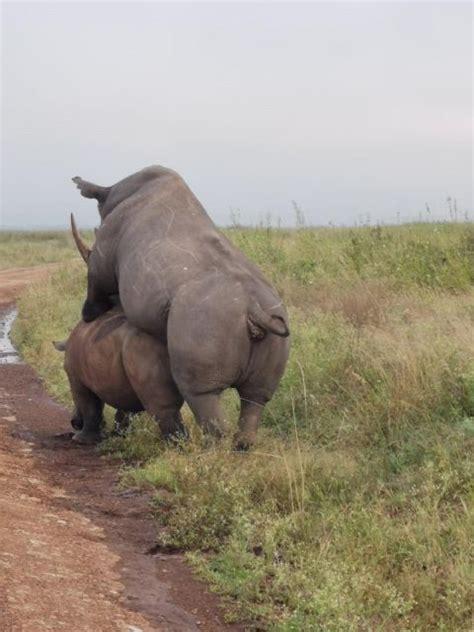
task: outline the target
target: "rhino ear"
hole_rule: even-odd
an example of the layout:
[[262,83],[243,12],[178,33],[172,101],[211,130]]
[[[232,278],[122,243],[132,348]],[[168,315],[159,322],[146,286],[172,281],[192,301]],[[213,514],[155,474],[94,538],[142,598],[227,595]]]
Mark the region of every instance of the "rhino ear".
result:
[[53,341],[52,343],[55,348],[59,351],[63,352],[66,350],[67,346],[67,340],[62,340],[64,341]]
[[104,187],[88,182],[84,180],[81,177],[77,176],[71,179],[77,186],[80,191],[82,196],[91,199],[96,199],[99,203],[103,203],[106,199],[110,189],[108,187]]

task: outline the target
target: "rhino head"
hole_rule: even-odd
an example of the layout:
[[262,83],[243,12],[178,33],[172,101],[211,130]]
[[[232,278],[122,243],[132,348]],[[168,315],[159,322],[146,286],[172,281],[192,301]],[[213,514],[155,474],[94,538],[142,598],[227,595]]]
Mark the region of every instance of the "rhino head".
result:
[[[80,254],[87,266],[89,260],[92,250],[85,242],[80,235],[75,220],[74,215],[72,212],[70,216],[72,234],[77,247]],[[118,294],[114,294],[109,296],[110,306],[120,306],[120,299]],[[59,349],[54,342],[53,345],[59,350],[65,351],[63,349]],[[95,234],[97,237],[97,228],[94,228]]]

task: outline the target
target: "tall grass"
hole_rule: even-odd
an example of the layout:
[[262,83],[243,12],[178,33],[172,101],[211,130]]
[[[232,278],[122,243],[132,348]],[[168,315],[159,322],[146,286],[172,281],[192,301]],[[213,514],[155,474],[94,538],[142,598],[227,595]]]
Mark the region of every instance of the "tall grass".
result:
[[[77,251],[69,232],[59,231],[0,231],[0,269],[18,267],[25,267],[50,263],[54,263],[71,259],[77,258]],[[93,231],[87,231],[84,235],[92,241]]]
[[[186,416],[192,439],[179,447],[164,446],[147,416],[137,417],[128,437],[109,440],[104,448],[123,460],[126,483],[154,489],[158,547],[186,550],[198,570],[226,599],[229,618],[258,622],[260,628],[279,630],[470,630],[472,625],[473,550],[474,346],[474,293],[472,288],[474,264],[474,236],[471,225],[429,224],[385,228],[276,230],[270,228],[229,230],[227,235],[269,274],[290,307],[292,352],[284,378],[266,412],[255,449],[247,454],[231,454],[227,438],[219,446],[203,447],[188,410]],[[77,319],[84,292],[84,269],[78,265],[59,271],[47,284],[29,290],[22,298],[14,335],[24,356],[39,370],[56,396],[67,402],[68,392],[61,368],[62,357],[50,345],[50,339],[64,336]],[[230,393],[224,400],[228,418],[236,421],[237,401]]]

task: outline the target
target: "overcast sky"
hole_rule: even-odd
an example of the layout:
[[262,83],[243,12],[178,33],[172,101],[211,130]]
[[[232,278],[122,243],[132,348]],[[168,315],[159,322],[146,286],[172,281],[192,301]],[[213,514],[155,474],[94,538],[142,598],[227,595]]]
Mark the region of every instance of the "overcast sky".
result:
[[472,212],[472,4],[450,2],[442,3],[185,4],[145,3],[3,3],[2,74],[2,227],[49,227],[66,225],[69,211],[75,210],[82,227],[99,223],[95,203],[81,198],[70,179],[76,175],[107,186],[145,166],[159,163],[179,171],[218,224],[229,224],[232,207],[244,223],[255,223],[271,215],[273,223],[293,224],[292,199],[301,207],[309,224],[353,224],[363,219],[388,222],[418,218],[427,203],[434,217],[447,217],[446,197],[456,198],[460,211]]

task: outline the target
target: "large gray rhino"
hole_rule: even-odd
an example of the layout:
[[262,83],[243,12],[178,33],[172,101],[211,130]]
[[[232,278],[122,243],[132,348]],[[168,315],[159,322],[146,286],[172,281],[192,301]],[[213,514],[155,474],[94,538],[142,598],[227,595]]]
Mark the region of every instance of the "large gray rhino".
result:
[[175,171],[159,166],[151,166],[109,187],[98,186],[75,176],[74,181],[84,197],[96,199],[102,220],[88,264],[88,289],[82,317],[88,323],[110,309],[110,296],[118,293],[128,322],[167,344],[172,375],[180,391],[204,431],[221,436],[224,418],[219,403],[219,394],[228,387],[236,387],[241,399],[241,410],[235,446],[243,449],[253,442],[264,406],[272,396],[284,371],[289,351],[289,332],[287,312],[280,298],[256,266],[245,257],[215,226],[207,213],[183,180]]

